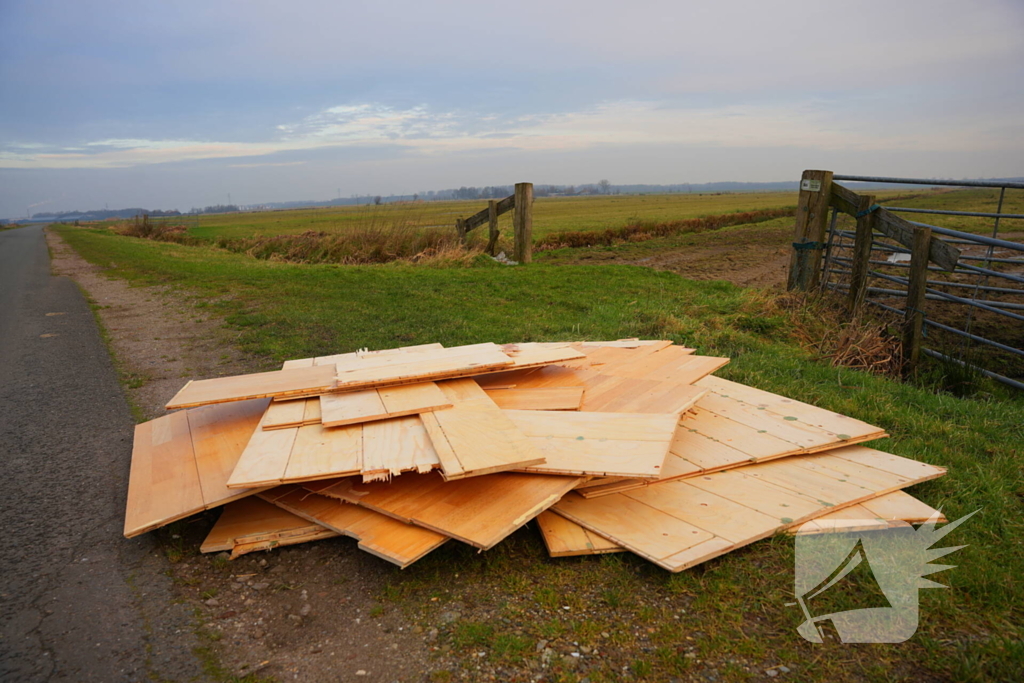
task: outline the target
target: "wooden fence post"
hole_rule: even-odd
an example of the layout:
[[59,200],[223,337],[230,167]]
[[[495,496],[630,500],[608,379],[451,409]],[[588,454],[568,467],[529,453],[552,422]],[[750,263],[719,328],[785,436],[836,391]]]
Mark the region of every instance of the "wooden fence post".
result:
[[932,236],[931,228],[915,226],[914,230],[907,298],[905,313],[905,327],[903,341],[904,373],[912,373],[916,368],[919,360],[923,333],[923,324],[929,260]]
[[499,235],[498,226],[497,200],[489,200],[488,205],[489,233],[489,238],[486,251],[489,255],[494,256]]
[[802,177],[797,211],[792,253],[787,290],[810,291],[817,286],[820,275],[820,266],[831,194],[832,171],[805,170]]
[[462,245],[465,245],[467,240],[467,232],[465,224],[467,222],[462,218],[458,218],[456,221],[456,225],[457,235],[459,240]]
[[874,204],[875,196],[861,194],[857,208],[858,214],[864,213],[856,219],[856,234],[852,259],[852,270],[850,288],[848,295],[848,308],[851,313],[857,314],[864,300],[866,293],[873,235],[876,224],[877,215],[876,211],[869,211]]
[[532,222],[533,188],[532,183],[516,183],[515,187],[514,225],[514,255],[513,259],[519,263],[530,263],[532,259]]

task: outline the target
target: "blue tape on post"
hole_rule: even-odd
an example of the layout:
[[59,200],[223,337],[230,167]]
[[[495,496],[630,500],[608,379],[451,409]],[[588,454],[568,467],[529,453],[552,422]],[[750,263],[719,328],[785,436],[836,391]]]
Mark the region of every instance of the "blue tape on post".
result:
[[872,206],[865,210],[859,212],[855,214],[855,218],[860,218],[866,216],[874,211],[875,211],[883,207],[877,204],[873,204]]
[[808,250],[823,249],[825,245],[822,242],[808,241],[806,242],[794,242],[792,245],[795,250],[801,251]]

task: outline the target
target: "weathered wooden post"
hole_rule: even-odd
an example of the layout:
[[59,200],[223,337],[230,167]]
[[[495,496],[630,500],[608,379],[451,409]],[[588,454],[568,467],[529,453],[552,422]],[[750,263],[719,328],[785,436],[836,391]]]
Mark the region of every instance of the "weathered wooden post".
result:
[[467,240],[467,236],[466,221],[462,218],[457,218],[456,221],[456,229],[458,238],[461,244],[465,245]]
[[488,207],[489,233],[489,238],[486,251],[489,255],[494,256],[499,235],[498,226],[498,219],[497,200],[488,200]]
[[877,212],[873,209],[875,197],[870,195],[861,195],[857,207],[855,244],[853,249],[851,282],[847,303],[850,313],[857,314],[863,303],[866,293],[873,235],[876,226]]
[[820,267],[822,251],[824,244],[833,173],[829,171],[813,170],[805,170],[802,176],[792,253],[787,290],[810,291],[817,286],[820,275]]
[[932,238],[932,231],[929,227],[914,226],[907,300],[905,311],[905,327],[903,340],[904,372],[909,374],[915,370],[919,361],[923,334],[923,326],[928,270]]
[[515,199],[513,220],[514,228],[514,260],[520,263],[530,263],[532,259],[532,222],[533,188],[532,183],[516,183],[514,194]]

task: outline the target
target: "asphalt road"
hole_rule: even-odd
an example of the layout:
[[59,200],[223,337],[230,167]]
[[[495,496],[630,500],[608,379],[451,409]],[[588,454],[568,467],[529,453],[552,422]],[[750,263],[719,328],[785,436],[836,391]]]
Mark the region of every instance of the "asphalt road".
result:
[[71,279],[50,275],[49,256],[40,225],[0,232],[0,542],[0,681],[92,681],[205,680],[202,668],[192,652],[196,644],[187,606],[172,604],[172,586],[162,572],[166,565],[149,537],[126,541],[121,532],[134,422],[88,303]]

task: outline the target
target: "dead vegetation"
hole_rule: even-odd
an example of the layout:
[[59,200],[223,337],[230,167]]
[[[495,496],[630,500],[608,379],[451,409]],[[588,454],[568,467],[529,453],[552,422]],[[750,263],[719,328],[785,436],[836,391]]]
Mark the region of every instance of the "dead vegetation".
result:
[[903,361],[901,338],[892,330],[898,330],[899,322],[880,313],[851,316],[841,301],[833,296],[818,294],[776,293],[766,292],[759,300],[766,313],[783,315],[789,318],[793,337],[800,345],[826,360],[834,367],[849,367],[891,377],[900,377]]
[[563,248],[578,248],[598,246],[608,246],[619,243],[644,241],[656,238],[685,233],[699,233],[731,226],[764,222],[778,218],[793,216],[796,210],[792,208],[783,208],[723,214],[676,221],[660,222],[638,221],[625,226],[596,231],[576,231],[552,233],[535,242],[535,250],[542,251]]

